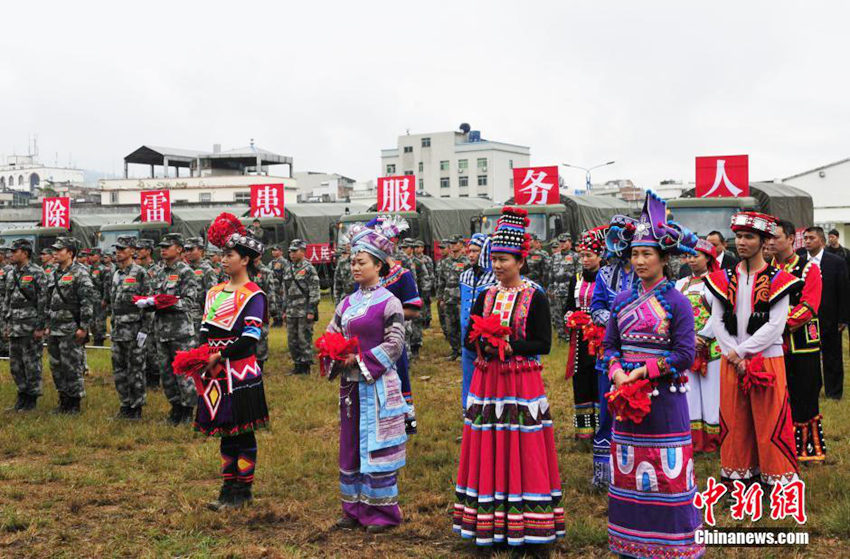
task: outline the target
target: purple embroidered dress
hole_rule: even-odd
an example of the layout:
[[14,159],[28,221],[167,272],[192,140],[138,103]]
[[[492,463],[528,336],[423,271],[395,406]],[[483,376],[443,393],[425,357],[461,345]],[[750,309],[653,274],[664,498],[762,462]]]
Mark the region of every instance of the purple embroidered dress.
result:
[[356,337],[359,341],[361,353],[356,366],[345,370],[340,374],[340,487],[344,514],[364,525],[399,525],[403,519],[398,505],[397,470],[405,465],[405,414],[409,409],[403,397],[396,364],[404,349],[404,323],[402,303],[384,287],[377,286],[359,290],[345,298],[338,306],[326,331],[340,333],[350,339]]

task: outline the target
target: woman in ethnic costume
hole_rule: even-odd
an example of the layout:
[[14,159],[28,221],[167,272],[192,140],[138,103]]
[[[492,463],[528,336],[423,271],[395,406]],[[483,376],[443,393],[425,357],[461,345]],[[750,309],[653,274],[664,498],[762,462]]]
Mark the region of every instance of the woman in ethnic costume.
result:
[[511,332],[507,340],[502,337],[499,349],[481,337],[465,340],[466,347],[478,355],[466,404],[452,528],[464,538],[474,538],[478,545],[501,543],[516,545],[549,543],[564,535],[564,515],[561,503],[561,488],[551,415],[541,374],[540,355],[549,353],[551,342],[550,310],[546,295],[519,275],[529,248],[526,211],[506,206],[502,212],[490,247],[494,273],[499,283],[480,294],[471,311],[470,332],[476,332],[476,320],[483,324],[491,317],[498,317],[500,326]]
[[670,254],[692,251],[697,239],[693,234],[666,220],[666,203],[649,191],[640,220],[627,230],[611,230],[608,236],[629,243],[631,264],[638,278],[631,290],[616,296],[604,342],[605,363],[613,384],[618,388],[642,378],[650,379],[652,390],[651,409],[639,423],[624,417],[615,417],[612,431],[608,523],[610,550],[622,556],[644,558],[673,557],[700,557],[705,547],[695,542],[695,531],[701,527],[700,513],[692,503],[696,490],[685,372],[693,363],[695,354],[694,320],[690,303],[664,276],[664,266]]
[[393,249],[391,238],[398,235],[392,223],[376,224],[375,230],[361,226],[352,226],[351,271],[360,288],[337,305],[333,318],[327,328],[327,332],[338,333],[350,340],[358,339],[360,353],[349,355],[345,362],[334,362],[330,378],[340,375],[340,444],[339,461],[343,516],[336,524],[341,528],[352,529],[362,525],[371,533],[379,533],[402,523],[402,514],[398,504],[397,471],[405,465],[405,415],[409,409],[403,396],[396,365],[404,348],[404,316],[402,302],[380,283],[388,269],[387,262]]
[[719,409],[720,403],[720,350],[708,324],[711,314],[711,309],[705,297],[706,288],[705,283],[706,276],[717,269],[716,256],[716,247],[704,239],[699,239],[695,247],[696,254],[687,256],[687,262],[692,273],[676,282],[676,290],[685,295],[691,303],[695,322],[697,359],[687,372],[688,382],[687,400],[688,401],[693,448],[695,452],[713,452],[719,449],[720,441]]
[[211,225],[207,238],[223,250],[222,269],[231,279],[210,289],[206,295],[203,319],[200,330],[200,341],[211,346],[207,370],[202,379],[203,391],[199,390],[195,429],[207,435],[220,437],[222,487],[218,500],[210,504],[214,510],[241,506],[252,501],[252,487],[257,457],[255,430],[269,426],[269,416],[264,391],[261,368],[256,359],[257,344],[263,327],[268,321],[266,294],[247,276],[253,268],[253,259],[263,253],[263,244],[247,235],[241,223],[232,214],[222,214]]
[[[567,327],[569,342],[566,376],[568,380],[572,376],[574,401],[574,416],[575,438],[581,440],[592,440],[598,424],[599,401],[596,365],[597,355],[588,351],[588,343],[579,327],[571,328]],[[582,270],[570,279],[566,308],[565,321],[569,324],[571,316],[578,310],[589,315],[591,302],[595,287],[596,277],[600,268],[605,247],[605,234],[607,230],[607,225],[584,232],[578,245]]]

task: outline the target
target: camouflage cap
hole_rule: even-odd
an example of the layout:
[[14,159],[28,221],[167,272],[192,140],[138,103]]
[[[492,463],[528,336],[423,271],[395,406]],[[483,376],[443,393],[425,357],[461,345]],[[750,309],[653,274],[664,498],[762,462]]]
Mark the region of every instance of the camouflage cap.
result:
[[57,239],[51,247],[53,250],[70,249],[75,250],[75,251],[79,250],[79,241],[71,237],[58,237]]
[[204,249],[206,244],[204,240],[200,237],[192,237],[185,240],[183,244],[184,249],[188,250],[196,248]]
[[113,247],[120,249],[135,248],[137,238],[133,236],[119,236],[113,245]]
[[453,244],[461,243],[465,242],[463,236],[461,235],[455,235],[450,238],[450,243]]
[[158,246],[163,248],[172,246],[177,245],[182,247],[184,243],[183,236],[178,233],[168,233],[170,234],[163,235],[160,241]]
[[557,237],[557,241],[560,242],[571,241],[572,239],[571,234],[569,233],[562,233]]
[[308,244],[304,240],[300,239],[293,239],[289,246],[289,252],[292,252],[300,250],[306,250]]
[[12,242],[11,247],[11,251],[21,250],[25,250],[32,254],[33,248],[32,242],[28,239],[22,239],[16,239]]
[[153,250],[154,246],[154,241],[151,239],[147,239],[135,238],[133,248],[138,249],[144,249]]
[[47,254],[51,255],[54,253],[54,249],[51,247],[45,247],[41,249],[40,254]]
[[424,248],[425,244],[423,240],[419,239],[417,239],[413,241],[413,246],[419,248],[419,247]]
[[90,256],[91,254],[91,250],[88,248],[83,248],[79,250],[79,255],[82,256]]
[[102,255],[102,249],[99,247],[94,247],[88,250],[91,255]]

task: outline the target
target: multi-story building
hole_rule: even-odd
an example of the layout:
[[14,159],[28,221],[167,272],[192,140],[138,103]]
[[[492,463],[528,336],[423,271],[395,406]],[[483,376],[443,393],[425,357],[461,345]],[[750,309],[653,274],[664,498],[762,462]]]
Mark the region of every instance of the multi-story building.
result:
[[309,171],[307,172],[297,172],[293,175],[297,182],[298,190],[298,201],[303,202],[329,202],[344,201],[349,200],[356,180],[334,173],[329,173]]
[[785,178],[781,181],[808,192],[812,197],[814,209],[814,222],[828,230],[834,228],[841,233],[841,243],[846,246],[850,244],[847,239],[850,234],[850,181],[850,157],[841,160],[808,170],[799,173]]
[[410,134],[399,136],[397,148],[381,150],[381,176],[414,175],[417,181],[417,191],[444,198],[470,197],[482,197],[501,203],[513,196],[513,167],[529,167],[530,147],[483,139],[478,131],[472,130],[466,125],[458,132],[442,132],[423,134]]
[[[250,185],[264,183],[283,183],[287,199],[295,201],[297,196],[296,180],[292,176],[292,157],[284,156],[256,147],[253,142],[247,147],[223,152],[217,143],[211,152],[149,146],[142,146],[124,158],[124,179],[103,179],[98,182],[102,205],[140,205],[141,191],[166,189],[171,190],[171,203],[250,203]],[[131,178],[128,173],[130,164],[150,166],[150,176],[143,178]],[[286,176],[276,176],[269,168],[286,164]],[[181,176],[181,169],[188,169],[188,176]]]
[[0,166],[0,190],[6,189],[30,192],[39,187],[47,187],[55,183],[68,184],[73,186],[82,187],[85,181],[85,175],[84,170],[66,167],[45,165],[38,161],[36,153],[26,155],[13,155],[7,156],[6,163]]

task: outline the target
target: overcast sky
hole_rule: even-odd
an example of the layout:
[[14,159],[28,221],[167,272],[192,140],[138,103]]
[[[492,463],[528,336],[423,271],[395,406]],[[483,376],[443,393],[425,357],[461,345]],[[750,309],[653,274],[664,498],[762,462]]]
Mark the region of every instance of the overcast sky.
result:
[[[29,138],[37,133],[43,161],[73,162],[80,167],[120,174],[123,157],[143,143],[204,150],[219,142],[226,149],[245,146],[252,137],[260,147],[293,157],[296,170],[335,171],[365,181],[380,173],[379,149],[394,147],[399,134],[452,130],[467,121],[486,138],[531,146],[532,164],[572,163],[586,166],[613,159],[618,163],[594,174],[594,182],[626,177],[648,187],[665,178],[694,180],[694,155],[749,153],[752,180],[770,180],[850,156],[850,73],[848,69],[850,2],[684,2],[680,1],[426,2],[76,2],[47,3],[17,1],[4,3],[0,53],[0,153],[24,152]],[[583,173],[561,168],[569,185],[583,184]]]

